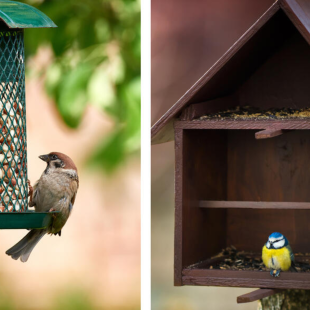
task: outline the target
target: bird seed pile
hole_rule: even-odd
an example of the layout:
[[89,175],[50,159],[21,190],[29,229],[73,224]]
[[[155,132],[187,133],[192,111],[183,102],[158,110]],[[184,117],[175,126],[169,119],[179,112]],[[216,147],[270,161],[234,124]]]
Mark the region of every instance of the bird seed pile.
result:
[[294,108],[271,108],[267,110],[262,110],[256,107],[246,106],[238,106],[231,109],[210,114],[202,116],[196,120],[204,120],[215,119],[222,120],[226,119],[239,120],[255,119],[259,120],[278,119],[301,119],[310,118],[310,107],[308,108],[292,109]]
[[241,251],[239,251],[233,246],[225,248],[218,254],[210,259],[220,258],[222,257],[223,259],[209,266],[209,269],[236,270],[253,270],[266,271],[268,270],[264,265],[261,258],[255,257],[252,253]]
[[[218,259],[222,258],[223,259],[212,264],[207,268],[211,269],[231,270],[258,271],[270,271],[265,266],[262,261],[261,257],[249,252],[242,251],[238,251],[233,245],[222,250],[218,255],[212,257],[211,259]],[[298,272],[310,272],[310,253],[295,253],[295,259],[299,262],[295,262],[295,267]],[[308,262],[305,261],[300,263],[297,258],[302,256],[309,256]]]

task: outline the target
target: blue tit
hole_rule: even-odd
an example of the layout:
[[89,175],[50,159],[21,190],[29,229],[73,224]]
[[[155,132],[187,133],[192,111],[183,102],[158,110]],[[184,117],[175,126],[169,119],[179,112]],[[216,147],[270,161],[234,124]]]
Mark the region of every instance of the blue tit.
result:
[[263,246],[262,253],[262,259],[265,266],[270,269],[270,275],[273,276],[278,277],[281,271],[287,271],[290,269],[293,271],[297,271],[294,267],[294,255],[288,241],[286,237],[280,233],[274,231],[269,237],[267,243]]

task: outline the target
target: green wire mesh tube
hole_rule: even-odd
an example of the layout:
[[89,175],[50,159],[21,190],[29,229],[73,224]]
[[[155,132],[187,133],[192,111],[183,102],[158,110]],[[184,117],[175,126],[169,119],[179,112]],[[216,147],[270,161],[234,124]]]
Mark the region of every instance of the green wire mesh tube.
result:
[[0,137],[0,191],[1,199],[0,212],[24,212],[28,210],[27,160],[26,127],[25,87],[24,53],[23,29],[8,29],[6,30],[0,30],[0,124],[1,128]]

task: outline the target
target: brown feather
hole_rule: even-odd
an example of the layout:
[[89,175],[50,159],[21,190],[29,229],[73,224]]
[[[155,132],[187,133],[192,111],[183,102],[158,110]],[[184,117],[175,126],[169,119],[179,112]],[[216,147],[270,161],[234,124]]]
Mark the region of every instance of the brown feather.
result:
[[72,198],[71,201],[73,207],[75,200],[77,191],[79,184],[78,179],[76,180],[72,182],[71,182],[70,186],[70,190],[75,193]]
[[76,166],[70,157],[62,153],[58,152],[52,152],[48,154],[51,155],[55,155],[60,159],[62,160],[65,165],[63,168],[67,169],[71,169],[77,171],[77,167]]

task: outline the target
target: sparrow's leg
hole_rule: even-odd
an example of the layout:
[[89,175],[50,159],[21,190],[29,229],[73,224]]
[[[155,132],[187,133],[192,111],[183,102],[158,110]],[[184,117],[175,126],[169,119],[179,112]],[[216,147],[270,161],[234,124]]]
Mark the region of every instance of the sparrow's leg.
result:
[[273,276],[273,271],[275,270],[271,269],[270,270],[270,275]]
[[281,270],[277,270],[275,274],[275,277],[279,277]]
[[28,205],[30,207],[32,207],[36,204],[33,201],[33,188],[31,184],[29,179],[27,180],[28,188],[28,197],[30,197]]
[[[54,212],[57,210],[55,208],[51,208],[50,207],[49,212]],[[52,216],[55,220],[56,218],[56,214],[53,214]]]

